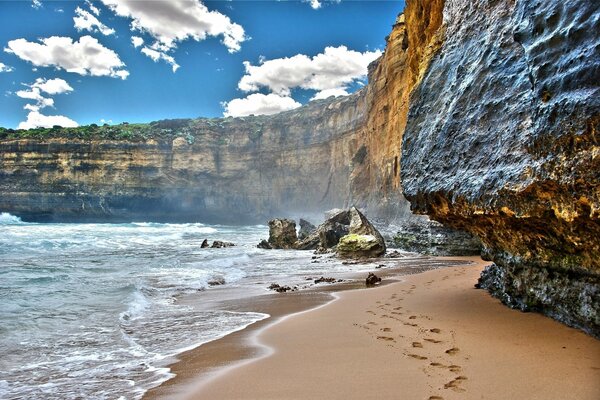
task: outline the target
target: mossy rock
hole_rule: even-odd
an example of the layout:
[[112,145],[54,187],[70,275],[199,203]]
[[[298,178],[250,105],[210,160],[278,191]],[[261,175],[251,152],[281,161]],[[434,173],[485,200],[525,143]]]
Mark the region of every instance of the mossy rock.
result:
[[347,258],[368,258],[379,257],[385,253],[385,248],[377,238],[373,235],[350,234],[341,238],[337,246],[337,252],[340,257]]

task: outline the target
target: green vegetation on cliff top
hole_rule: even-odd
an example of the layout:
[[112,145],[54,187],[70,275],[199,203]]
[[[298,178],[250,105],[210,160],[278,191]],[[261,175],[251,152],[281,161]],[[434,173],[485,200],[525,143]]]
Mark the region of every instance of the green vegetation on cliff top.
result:
[[178,137],[186,139],[189,144],[193,144],[197,137],[209,132],[216,133],[225,133],[227,126],[235,121],[251,121],[249,135],[253,141],[262,135],[262,125],[260,117],[251,116],[240,118],[209,118],[187,119],[175,119],[156,121],[148,123],[124,123],[117,125],[111,125],[105,124],[100,126],[96,124],[68,128],[57,126],[50,128],[36,128],[27,130],[21,129],[9,129],[0,127],[0,140],[31,139],[39,140],[57,138],[87,140],[115,140],[141,142],[151,139],[162,140],[171,140]]

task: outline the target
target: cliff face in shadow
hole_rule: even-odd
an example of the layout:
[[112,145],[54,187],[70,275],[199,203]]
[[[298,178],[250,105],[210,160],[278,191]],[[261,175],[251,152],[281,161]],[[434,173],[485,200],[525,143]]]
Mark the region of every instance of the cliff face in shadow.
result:
[[442,45],[412,95],[401,160],[401,174],[406,195],[413,209],[449,226],[467,230],[480,238],[485,246],[487,256],[496,263],[484,273],[480,283],[508,304],[526,310],[539,310],[600,337],[600,151],[598,133],[600,124],[600,3],[587,1],[489,1],[447,0],[444,10],[445,35]]

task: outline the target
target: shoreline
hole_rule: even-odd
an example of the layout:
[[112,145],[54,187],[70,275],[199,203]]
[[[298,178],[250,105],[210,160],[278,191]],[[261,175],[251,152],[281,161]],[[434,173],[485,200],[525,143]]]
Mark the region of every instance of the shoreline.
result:
[[[367,272],[353,273],[348,277],[355,278],[348,281],[280,294],[270,293],[243,299],[242,303],[238,300],[221,301],[220,308],[230,311],[253,312],[266,313],[268,317],[218,339],[205,343],[177,355],[174,362],[167,366],[173,377],[146,391],[143,396],[144,400],[182,398],[192,388],[197,386],[199,382],[209,379],[216,374],[220,374],[224,371],[255,360],[264,357],[268,350],[254,339],[261,332],[291,316],[314,310],[330,303],[336,299],[338,293],[349,291],[374,290],[393,283],[410,275],[418,274],[424,271],[440,268],[439,263],[451,263],[462,264],[472,262],[476,257],[449,257],[418,256],[399,258],[397,266],[374,270],[377,275],[383,278],[382,283],[374,287],[367,288],[364,283]],[[409,268],[402,264],[408,259],[416,265]]]
[[[209,399],[214,398],[396,398],[401,392],[408,399],[498,398],[559,399],[565,398],[594,399],[600,397],[600,342],[582,332],[566,326],[539,314],[525,313],[507,308],[483,290],[474,289],[473,284],[485,262],[480,260],[474,265],[439,268],[405,277],[400,281],[369,290],[351,290],[335,292],[336,299],[303,311],[265,319],[242,330],[187,352],[172,368],[177,377],[146,393],[145,398]],[[251,345],[257,346],[269,349],[267,354]],[[198,368],[199,357],[205,365]],[[445,257],[448,261],[461,258]]]

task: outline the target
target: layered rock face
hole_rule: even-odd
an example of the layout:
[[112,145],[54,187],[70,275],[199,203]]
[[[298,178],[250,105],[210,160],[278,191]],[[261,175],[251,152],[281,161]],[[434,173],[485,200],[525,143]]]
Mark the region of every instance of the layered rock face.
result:
[[110,220],[195,221],[229,223],[262,223],[274,215],[289,215],[291,211],[301,214],[324,210],[343,204],[349,200],[348,182],[352,167],[348,162],[357,149],[356,132],[363,126],[367,109],[363,91],[347,97],[313,102],[299,109],[271,116],[221,119],[200,119],[185,122],[191,131],[187,137],[149,139],[144,142],[95,139],[86,140],[61,138],[6,140],[0,141],[0,210],[18,215],[27,220],[57,221]]
[[508,304],[526,310],[538,310],[600,337],[600,148],[598,142],[600,121],[600,3],[592,1],[486,1],[454,0],[446,2],[444,10],[445,33],[443,43],[413,93],[402,146],[401,173],[405,194],[416,212],[426,214],[445,225],[467,230],[482,239],[488,257],[496,263],[482,277],[481,284]]

